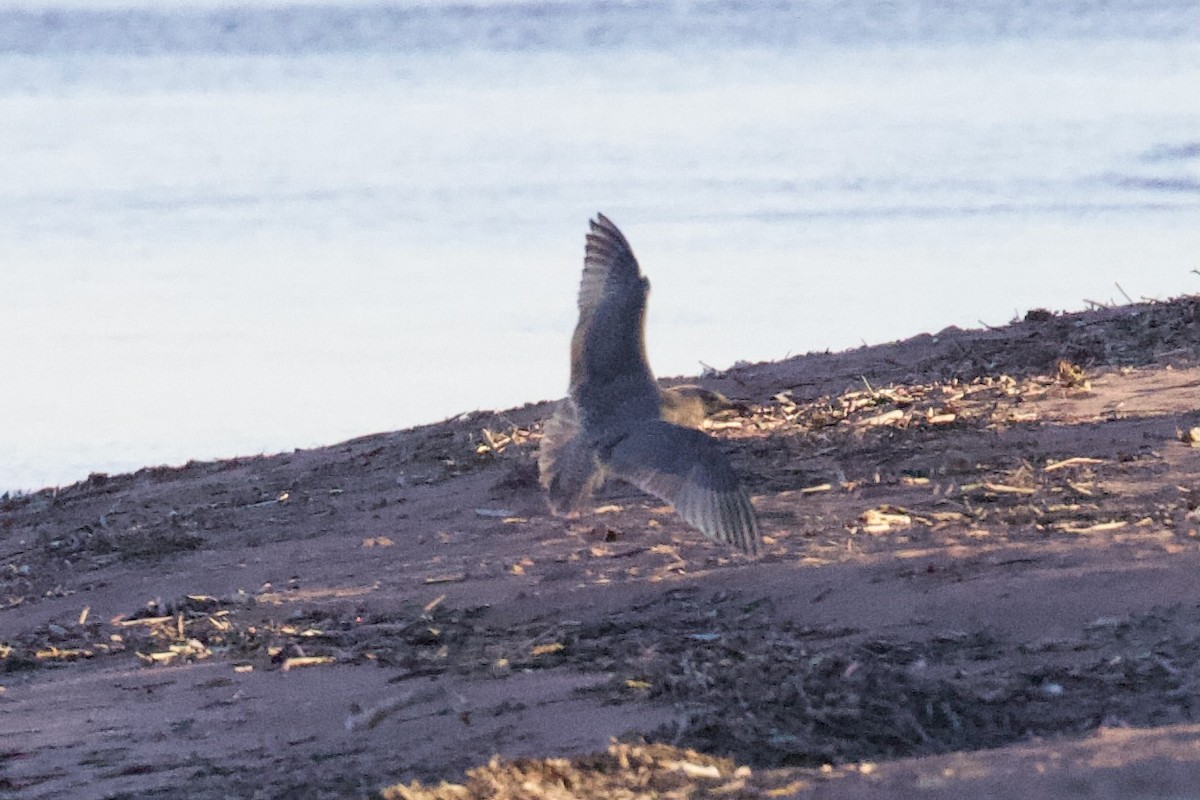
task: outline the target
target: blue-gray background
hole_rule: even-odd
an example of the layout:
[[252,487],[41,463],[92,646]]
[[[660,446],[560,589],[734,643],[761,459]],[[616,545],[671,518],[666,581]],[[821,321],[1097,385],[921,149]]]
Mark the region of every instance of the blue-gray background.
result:
[[1200,12],[1192,0],[1130,2],[869,0],[805,2],[425,2],[128,3],[0,0],[0,491],[71,482],[89,473],[305,446],[563,394],[586,217],[601,209],[625,229],[654,285],[649,326],[650,359],[660,375],[895,339],[950,325],[1000,324],[1031,307],[1074,309],[1128,294],[1161,298],[1200,290]]

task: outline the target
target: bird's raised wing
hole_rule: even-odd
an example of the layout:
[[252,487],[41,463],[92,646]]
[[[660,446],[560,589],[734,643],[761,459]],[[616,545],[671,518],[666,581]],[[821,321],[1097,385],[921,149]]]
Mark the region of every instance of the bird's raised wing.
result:
[[659,396],[645,353],[644,340],[644,317],[649,284],[642,275],[629,243],[613,223],[601,213],[591,222],[586,241],[584,265],[579,294],[579,319],[571,343],[571,396],[577,403],[581,414],[590,424],[613,418],[646,418],[658,416]]
[[756,554],[760,536],[752,505],[727,459],[715,440],[702,432],[657,420],[649,420],[632,427],[602,458],[607,468],[616,476],[672,504],[679,516],[712,540],[732,545],[750,554]]
[[643,283],[639,265],[627,240],[613,222],[599,212],[596,219],[588,221],[590,229],[586,237],[584,266],[578,299],[578,305],[581,318],[593,314],[598,307],[606,301],[627,293],[642,293]]

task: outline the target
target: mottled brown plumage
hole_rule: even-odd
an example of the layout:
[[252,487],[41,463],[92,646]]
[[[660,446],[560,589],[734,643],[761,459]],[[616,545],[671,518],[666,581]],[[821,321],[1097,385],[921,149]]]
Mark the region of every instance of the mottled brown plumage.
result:
[[578,302],[579,318],[572,340],[569,395],[546,425],[539,455],[540,474],[552,509],[559,514],[575,513],[606,475],[622,479],[672,504],[679,515],[709,538],[756,554],[760,534],[750,501],[717,441],[696,429],[708,408],[719,408],[719,395],[689,386],[665,401],[656,385],[645,354],[644,323],[648,285],[626,239],[606,216],[590,222]]
[[682,385],[665,389],[660,392],[661,416],[666,421],[686,427],[700,429],[706,419],[722,411],[735,407],[723,394],[693,385]]

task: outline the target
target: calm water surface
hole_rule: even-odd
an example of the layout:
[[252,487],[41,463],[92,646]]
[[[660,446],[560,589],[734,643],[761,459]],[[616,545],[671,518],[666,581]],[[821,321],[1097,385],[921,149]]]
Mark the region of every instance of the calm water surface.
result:
[[897,339],[948,325],[999,324],[1033,306],[1074,309],[1129,294],[1159,298],[1200,291],[1200,46],[1195,2],[804,2],[318,3],[137,5],[0,0],[0,448],[0,491],[74,482],[92,472],[289,449],[562,395],[586,218],[601,209],[625,229],[654,285],[649,322],[650,360],[661,375]]

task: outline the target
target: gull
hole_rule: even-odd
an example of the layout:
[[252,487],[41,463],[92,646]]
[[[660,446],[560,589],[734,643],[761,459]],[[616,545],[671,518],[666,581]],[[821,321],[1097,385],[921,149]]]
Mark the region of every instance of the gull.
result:
[[648,286],[627,239],[609,219],[598,213],[586,237],[584,266],[578,298],[579,319],[572,338],[569,393],[545,426],[539,452],[540,480],[554,514],[572,516],[608,476],[623,480],[671,504],[678,515],[710,539],[733,546],[751,555],[757,554],[760,533],[750,499],[716,440],[697,429],[707,409],[720,408],[719,395],[689,386],[660,393],[647,360],[643,338]]
[[661,415],[664,420],[686,427],[701,428],[705,420],[716,414],[737,407],[720,393],[689,384],[666,388],[659,393],[662,407]]

